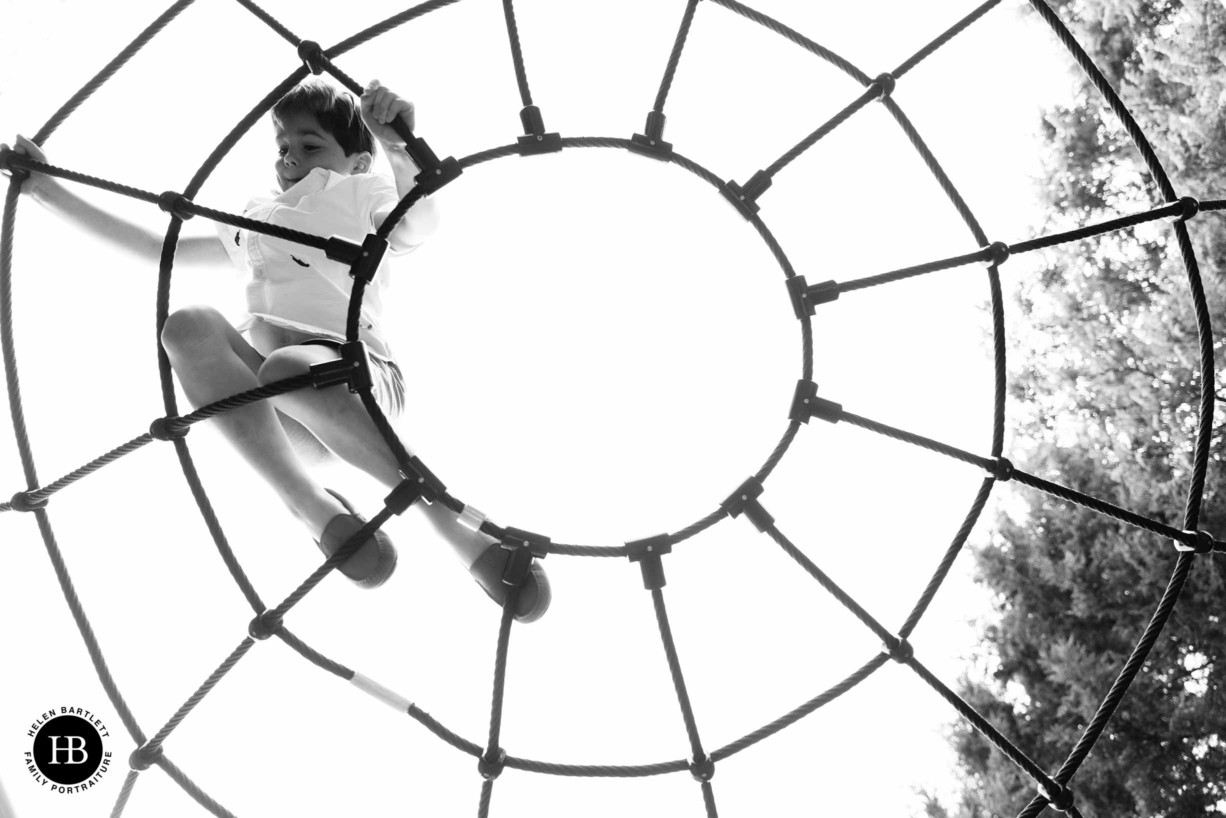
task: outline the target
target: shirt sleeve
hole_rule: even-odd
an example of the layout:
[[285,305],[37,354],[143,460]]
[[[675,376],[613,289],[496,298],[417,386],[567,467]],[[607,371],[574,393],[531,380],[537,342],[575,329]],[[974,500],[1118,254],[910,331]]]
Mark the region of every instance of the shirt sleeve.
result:
[[[368,227],[373,230],[375,224],[374,219],[376,215],[389,213],[401,200],[393,180],[386,176],[375,174],[367,174],[368,178],[363,192],[365,205],[365,211]],[[416,249],[416,245],[407,249],[396,251],[389,249],[389,253],[396,255],[401,255]]]
[[375,214],[390,212],[398,203],[400,198],[393,182],[388,177],[378,174],[368,174],[361,191],[364,202],[367,225],[373,229]]

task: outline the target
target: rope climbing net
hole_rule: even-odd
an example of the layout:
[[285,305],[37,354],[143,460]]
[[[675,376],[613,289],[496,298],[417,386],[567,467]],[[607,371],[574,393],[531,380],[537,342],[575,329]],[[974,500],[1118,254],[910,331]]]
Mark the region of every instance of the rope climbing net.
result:
[[[561,776],[640,777],[687,771],[697,780],[707,816],[718,815],[712,778],[718,763],[779,732],[854,688],[890,661],[905,664],[1034,781],[1036,792],[1019,816],[1033,818],[1048,806],[1078,817],[1071,781],[1110,721],[1166,624],[1197,556],[1226,550],[1226,544],[1197,527],[1207,468],[1214,395],[1213,341],[1206,301],[1186,222],[1202,212],[1223,210],[1226,202],[1180,197],[1128,109],[1053,11],[1041,0],[1030,3],[1080,65],[1139,150],[1163,202],[1149,210],[1015,243],[990,240],[891,92],[908,72],[991,10],[1000,0],[984,3],[889,72],[871,76],[801,33],[734,0],[709,0],[828,62],[864,88],[844,108],[743,184],[699,166],[665,141],[665,106],[700,0],[687,0],[660,86],[641,133],[628,137],[564,137],[548,130],[531,94],[512,0],[502,2],[525,131],[512,142],[458,159],[440,158],[423,139],[397,123],[420,175],[383,225],[359,244],[278,227],[197,205],[192,199],[233,146],[287,91],[311,74],[326,73],[357,95],[362,87],[337,66],[336,59],[378,36],[459,1],[428,0],[326,49],[296,35],[251,0],[236,0],[295,48],[302,64],[264,97],[216,147],[182,192],[153,193],[5,152],[0,163],[10,174],[0,242],[0,331],[11,414],[26,484],[0,510],[33,513],[67,601],[106,693],[136,746],[112,815],[121,815],[142,772],[156,765],[214,816],[233,814],[194,783],[163,751],[168,738],[225,675],[259,642],[275,636],[311,663],[411,717],[452,747],[477,759],[481,782],[478,816],[488,816],[495,782],[505,768]],[[782,437],[760,468],[704,518],[676,531],[614,546],[555,543],[548,536],[497,524],[453,495],[419,458],[408,453],[372,395],[368,356],[357,332],[361,304],[397,223],[415,203],[483,163],[510,156],[525,157],[580,148],[613,148],[684,168],[715,188],[756,229],[783,271],[785,290],[801,330],[802,366]],[[22,182],[32,173],[47,174],[155,204],[171,215],[163,246],[155,312],[158,330],[167,319],[174,254],[183,221],[196,216],[311,246],[350,266],[353,284],[342,356],[305,374],[235,395],[186,414],[179,414],[167,357],[158,352],[165,415],[153,420],[147,431],[49,484],[39,482],[25,423],[13,337],[12,264],[15,214]],[[1005,338],[999,269],[1010,257],[1157,220],[1172,221],[1197,318],[1200,359],[1200,412],[1183,522],[1176,528],[1025,472],[1003,457],[1006,395]],[[1131,655],[1062,766],[1050,774],[925,667],[908,641],[951,569],[997,482],[1017,482],[1160,536],[1179,551],[1169,583]],[[47,507],[53,495],[154,440],[171,442],[221,558],[254,612],[246,636],[152,737],[138,724],[108,668],[56,542]],[[419,502],[444,505],[469,527],[494,537],[512,554],[503,580],[510,588],[498,629],[489,734],[481,745],[452,731],[402,695],[322,654],[289,630],[285,621],[295,606],[389,519]],[[691,752],[680,760],[634,766],[581,766],[545,762],[509,755],[500,743],[509,643],[519,588],[534,561],[551,556],[625,558],[638,565],[650,596]],[[665,606],[664,559],[673,549],[724,519],[744,515],[879,639],[885,647],[841,680],[783,716],[714,751],[703,744]],[[229,545],[194,465],[185,436],[194,424],[224,412],[295,390],[342,387],[355,391],[399,462],[404,479],[369,522],[277,605],[261,599]],[[844,423],[952,458],[986,473],[966,515],[910,614],[895,632],[880,622],[782,532],[764,504],[765,485],[802,427],[815,419],[832,424]],[[846,294],[971,264],[985,265],[990,290],[994,354],[994,403],[991,447],[987,454],[975,453],[855,414],[819,392],[813,377],[813,316]],[[812,283],[796,272],[759,213],[758,201],[790,163],[874,101],[884,106],[905,134],[974,238],[976,250],[858,279]],[[33,139],[42,145],[72,112],[193,1],[177,0],[53,115]]]

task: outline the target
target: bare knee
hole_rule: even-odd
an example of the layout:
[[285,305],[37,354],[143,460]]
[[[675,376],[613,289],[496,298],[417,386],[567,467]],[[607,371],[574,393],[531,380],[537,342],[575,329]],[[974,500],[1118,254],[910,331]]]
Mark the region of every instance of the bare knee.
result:
[[263,385],[308,373],[311,365],[336,357],[330,354],[326,347],[314,346],[291,346],[274,350],[262,364],[257,374],[259,382]]
[[230,324],[218,310],[208,306],[196,305],[180,309],[169,315],[162,329],[161,342],[169,354],[197,348],[210,342],[225,341]]

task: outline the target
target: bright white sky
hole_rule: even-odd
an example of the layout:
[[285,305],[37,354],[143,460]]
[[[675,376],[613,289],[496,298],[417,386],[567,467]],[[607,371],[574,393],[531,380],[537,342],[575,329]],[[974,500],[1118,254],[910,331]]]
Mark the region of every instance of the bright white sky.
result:
[[[754,230],[710,188],[680,169],[619,151],[576,150],[480,165],[439,194],[444,230],[397,268],[388,313],[411,395],[400,433],[455,493],[500,523],[546,533],[556,541],[611,545],[682,528],[704,516],[764,462],[782,434],[800,363],[800,335],[778,268]],[[169,738],[166,754],[235,815],[473,815],[480,786],[475,761],[273,641],[257,646]],[[223,568],[167,445],[151,445],[56,496],[49,511],[70,570],[120,689],[150,736],[244,637],[251,612]],[[161,410],[154,351],[155,270],[77,234],[26,200],[18,213],[15,320],[23,397],[43,484],[144,431]],[[685,542],[666,562],[669,612],[704,745],[712,751],[779,717],[849,674],[877,651],[878,641],[744,518]],[[626,560],[548,559],[556,600],[547,618],[513,633],[502,742],[512,755],[560,763],[653,764],[690,753],[647,592]],[[762,497],[783,532],[890,629],[900,626],[972,502],[977,471],[852,428],[815,423],[803,429]],[[151,190],[181,189],[225,132],[296,65],[294,50],[234,1],[199,0],[60,129],[46,146],[53,163]],[[18,816],[109,815],[132,745],[97,681],[30,516],[4,516],[0,612],[5,695],[0,700],[0,779]],[[815,381],[849,410],[987,454],[991,401],[986,279],[978,266],[844,297],[815,317]],[[287,625],[312,646],[401,693],[466,738],[485,744],[498,612],[414,513],[389,524],[402,558],[397,577],[381,591],[363,594],[332,576],[291,613]],[[947,789],[952,758],[942,734],[954,713],[910,672],[892,664],[834,704],[718,766],[714,785],[721,816],[828,814],[901,815],[917,809],[914,788]],[[1040,217],[1030,180],[1037,170],[1037,106],[1067,96],[1066,58],[1010,0],[900,81],[895,94],[994,240],[1018,241]],[[788,167],[761,200],[763,217],[807,280],[846,280],[974,249],[974,242],[886,111],[874,104]],[[719,176],[744,182],[860,93],[853,81],[818,59],[718,5],[701,3],[666,109],[668,141]],[[524,0],[515,4],[533,93],[549,127],[567,136],[628,136],[644,127],[685,2]],[[340,66],[362,83],[374,76],[417,102],[419,132],[442,155],[461,156],[514,141],[520,106],[499,2],[465,0],[341,58]],[[34,133],[54,110],[162,9],[163,2],[1,2],[7,35],[0,70],[0,137]],[[188,439],[228,536],[265,601],[280,602],[321,560],[311,541],[211,430],[199,426]],[[757,0],[752,4],[875,74],[892,68],[974,7],[972,0],[809,3]],[[508,770],[495,786],[492,815],[702,815],[699,787],[685,774],[627,781],[539,776]],[[104,716],[117,764],[97,790],[69,797],[42,792],[23,768],[28,726],[44,709],[82,705]],[[975,618],[988,612],[964,559],[912,639],[920,659],[950,685],[971,668]],[[270,186],[271,129],[261,123],[243,140],[196,200],[232,212]],[[297,34],[329,45],[401,9],[382,0],[339,5],[268,0],[265,7]],[[197,807],[159,770],[142,775],[125,816],[196,814]],[[171,301],[240,307],[241,281],[227,274],[176,275]],[[337,469],[324,478],[372,514],[384,493],[361,475]],[[167,220],[156,208],[89,191],[90,198],[161,231]],[[24,487],[14,445],[0,435],[0,495]],[[1019,258],[1005,266],[1006,283],[1028,269]]]

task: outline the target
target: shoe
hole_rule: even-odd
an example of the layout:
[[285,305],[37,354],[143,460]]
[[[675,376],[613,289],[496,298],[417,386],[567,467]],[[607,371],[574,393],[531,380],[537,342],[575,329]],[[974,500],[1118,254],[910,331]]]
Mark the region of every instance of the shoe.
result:
[[[397,552],[388,535],[379,529],[338,567],[339,571],[362,589],[372,589],[384,584],[393,573],[397,562]],[[344,497],[330,489],[325,489],[344,506],[349,513],[336,515],[327,524],[317,544],[326,556],[330,557],[338,550],[367,522]]]
[[[525,624],[537,621],[545,614],[551,601],[551,588],[546,574],[540,562],[534,559],[520,591],[514,617],[516,621]],[[501,580],[512,552],[501,547],[496,541],[487,548],[469,569],[475,580],[490,598],[500,606],[504,605],[509,587]]]

